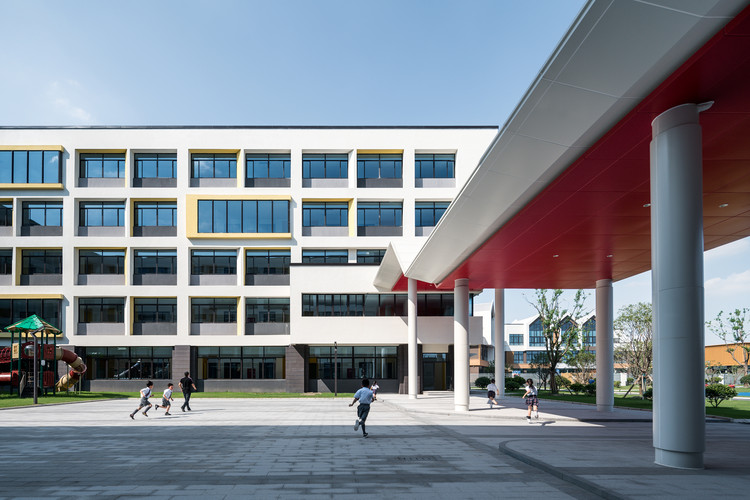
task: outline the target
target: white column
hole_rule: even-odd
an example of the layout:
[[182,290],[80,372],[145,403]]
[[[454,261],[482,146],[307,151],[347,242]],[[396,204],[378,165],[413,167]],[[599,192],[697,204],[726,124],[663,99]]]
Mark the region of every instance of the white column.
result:
[[418,354],[417,331],[417,280],[408,277],[408,353],[407,357],[408,373],[408,391],[409,399],[416,399],[419,391],[418,386]]
[[505,355],[504,346],[505,342],[504,315],[504,289],[495,289],[494,312],[494,331],[495,373],[494,377],[499,391],[498,397],[504,397],[505,363]]
[[596,395],[597,411],[610,412],[614,410],[614,363],[613,340],[613,291],[611,278],[596,281]]
[[469,309],[468,279],[456,279],[454,293],[454,394],[455,410],[465,412],[469,410]]
[[654,323],[654,392],[653,437],[656,464],[679,468],[702,468],[705,442],[704,355],[704,320],[702,194],[702,155],[701,128],[698,122],[699,112],[708,107],[684,103],[661,114],[652,122],[651,161],[651,216]]

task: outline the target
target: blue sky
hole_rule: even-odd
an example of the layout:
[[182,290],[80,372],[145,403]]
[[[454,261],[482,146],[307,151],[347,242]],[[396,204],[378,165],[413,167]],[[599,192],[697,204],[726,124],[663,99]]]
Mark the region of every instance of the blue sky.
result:
[[[2,63],[0,75],[0,125],[502,125],[584,4],[583,0],[419,0],[339,1],[313,0],[235,1],[205,0],[104,2],[100,1],[5,1],[0,2]],[[706,319],[713,319],[719,311],[750,305],[750,238],[706,253]],[[615,310],[628,304],[651,300],[650,275],[646,273],[614,284]],[[530,291],[506,291],[507,321],[534,314],[524,295],[531,297]],[[479,300],[488,300],[492,294],[484,293]],[[588,308],[595,307],[592,293]],[[708,343],[717,341],[707,334]]]

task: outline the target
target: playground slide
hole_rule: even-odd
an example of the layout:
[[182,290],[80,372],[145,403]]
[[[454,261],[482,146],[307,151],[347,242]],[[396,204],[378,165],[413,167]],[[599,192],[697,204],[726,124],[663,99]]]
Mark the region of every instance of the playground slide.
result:
[[71,370],[57,381],[56,388],[59,391],[65,391],[79,381],[81,375],[86,372],[87,368],[82,359],[73,352],[57,347],[55,348],[55,360],[62,360],[70,366]]

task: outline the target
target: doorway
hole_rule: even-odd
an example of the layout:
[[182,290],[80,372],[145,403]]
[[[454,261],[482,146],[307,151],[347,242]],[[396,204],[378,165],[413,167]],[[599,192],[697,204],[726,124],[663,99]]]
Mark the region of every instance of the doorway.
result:
[[447,389],[447,353],[423,353],[423,391],[443,391]]

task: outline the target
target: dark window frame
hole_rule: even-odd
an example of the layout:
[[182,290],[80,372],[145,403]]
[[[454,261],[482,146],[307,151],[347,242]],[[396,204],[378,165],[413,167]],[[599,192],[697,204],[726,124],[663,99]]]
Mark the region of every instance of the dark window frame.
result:
[[[62,223],[63,201],[22,201],[22,227],[31,227],[35,226],[42,227],[62,227]],[[44,224],[30,224],[31,220],[30,210],[42,210],[44,213]],[[48,224],[47,221],[51,213],[53,213],[56,212],[56,217],[60,224]]]
[[[357,208],[357,227],[403,227],[403,202],[359,202]],[[383,224],[384,214],[384,210],[394,210],[393,216],[394,224]],[[368,224],[368,215],[372,214],[373,212],[377,214],[377,224]]]
[[[237,177],[236,167],[237,167],[237,153],[191,153],[191,179],[204,179],[208,178],[221,179],[231,179]],[[228,175],[216,175],[217,167],[217,162],[228,161]],[[203,176],[200,162],[211,162],[211,175]]]
[[[176,249],[134,249],[134,274],[143,276],[144,275],[160,274],[165,275],[177,275],[177,253]],[[138,262],[150,258],[156,259],[153,268],[157,271],[153,273],[146,273],[142,272],[146,267],[143,262]],[[159,272],[159,270],[163,268],[160,264],[160,259],[166,259],[170,259],[170,264],[171,272]],[[147,252],[155,252],[155,255],[143,255]]]
[[[78,256],[79,261],[78,275],[85,275],[94,274],[101,275],[124,275],[125,269],[125,249],[79,249]],[[116,272],[105,272],[108,268],[111,269],[113,264]],[[86,272],[86,270],[94,268],[100,272]]]
[[[302,167],[303,179],[348,179],[348,171],[349,155],[346,153],[310,153],[302,155]],[[322,162],[322,166],[313,165],[313,162]],[[322,175],[314,175],[320,173],[316,171],[322,167]]]
[[[0,150],[0,183],[19,184],[62,184],[62,152],[55,150]],[[56,167],[47,167],[48,163],[56,163]],[[23,156],[24,162],[20,161]]]
[[415,227],[435,227],[442,217],[450,204],[450,202],[431,202],[417,201],[415,204]]
[[[291,254],[291,250],[266,250],[246,249],[245,254],[245,272],[246,276],[270,275],[290,275]],[[281,259],[281,266],[272,266],[273,261]],[[249,272],[252,270],[261,270],[261,266],[257,264],[263,264],[265,258],[265,265],[262,267],[262,272]],[[280,273],[275,271],[281,270]]]
[[[79,178],[83,179],[104,178],[109,178],[124,179],[125,175],[125,153],[79,153]],[[117,175],[106,175],[106,170],[105,168],[106,162],[116,162]],[[99,167],[101,170],[100,175],[96,175],[96,167],[95,163],[98,159],[100,163]],[[88,164],[90,159],[91,165]]]
[[[237,312],[238,306],[236,298],[191,298],[191,324],[203,324],[212,323],[228,324],[237,323]],[[224,319],[221,321],[216,321],[219,319]]]
[[[423,154],[415,154],[415,179],[439,178],[446,179],[455,179],[455,154]],[[445,167],[446,175],[436,175],[436,164],[439,160],[447,162]],[[444,158],[437,158],[439,157],[446,157]]]
[[[177,299],[172,297],[138,297],[133,300],[134,316],[134,323],[146,324],[161,323],[177,323]],[[155,308],[153,311],[144,310],[150,306]]]
[[[348,218],[349,202],[303,202],[302,211],[303,227],[348,227]],[[318,223],[321,216],[323,224],[313,224],[313,218]]]
[[[193,248],[190,253],[191,263],[191,275],[197,276],[204,275],[237,275],[237,251],[230,249],[211,249]],[[217,261],[226,258],[230,259],[227,265]],[[204,270],[209,270],[212,272],[201,272]],[[225,272],[217,272],[222,269]]]
[[[134,179],[154,179],[158,178],[165,179],[177,179],[177,153],[134,153],[134,160],[135,165],[134,174]],[[152,167],[149,164],[148,171],[153,167],[155,175],[144,175],[145,167],[143,163],[152,161],[156,164]],[[159,175],[169,170],[169,176]]]
[[124,312],[125,304],[125,297],[79,297],[78,302],[78,324],[103,323],[110,323],[119,324],[125,322]]
[[[29,276],[37,274],[50,274],[61,275],[63,266],[62,261],[63,249],[22,249],[21,254],[21,276]],[[38,266],[39,262],[42,265],[41,270]]]
[[[134,201],[134,227],[177,227],[177,201],[142,201]],[[155,217],[156,224],[143,224],[144,210],[156,210]],[[169,219],[169,224],[161,224],[162,216],[162,212],[172,212],[167,216],[164,217]]]
[[[79,227],[124,227],[125,223],[125,207],[126,203],[123,201],[79,201]],[[106,218],[111,216],[113,211],[116,213],[117,224],[105,224]],[[89,220],[98,209],[101,224],[94,224]]]
[[[198,200],[198,206],[197,229],[199,234],[226,234],[230,233],[261,234],[281,234],[290,233],[290,212],[291,204],[289,200]],[[270,213],[270,222],[260,219],[264,212]],[[229,210],[239,210],[239,217],[229,217],[235,213]],[[204,217],[210,212],[211,221],[206,221]],[[260,231],[262,227],[271,231]],[[279,218],[277,222],[277,212]]]
[[[288,153],[246,153],[245,160],[245,179],[287,179],[291,178],[291,155]],[[265,175],[256,175],[263,172],[263,165],[255,166],[255,162],[266,162],[265,171]],[[272,166],[272,162],[281,162],[281,165]],[[272,170],[277,174],[280,172],[278,170],[279,166],[281,175],[272,175]]]
[[348,264],[348,249],[302,249],[302,264]]
[[[245,324],[264,323],[288,324],[290,321],[290,299],[279,297],[272,298],[260,297],[247,297],[245,300]],[[253,313],[251,316],[251,308]]]
[[[357,179],[403,179],[403,154],[358,154],[357,159]],[[393,175],[383,175],[384,171],[388,168],[387,162],[392,162]],[[378,175],[373,175],[375,167]],[[372,162],[377,162],[377,167],[374,166]]]
[[357,264],[374,264],[378,265],[381,263],[384,256],[386,252],[386,249],[357,249]]

